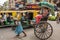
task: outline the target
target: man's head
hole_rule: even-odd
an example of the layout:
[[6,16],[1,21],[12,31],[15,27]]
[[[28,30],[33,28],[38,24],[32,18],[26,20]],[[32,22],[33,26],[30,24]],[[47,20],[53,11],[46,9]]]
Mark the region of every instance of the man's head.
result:
[[49,12],[49,8],[45,7],[43,9],[43,13],[47,13],[46,14]]
[[43,16],[47,16],[49,12],[49,8],[45,7],[43,7],[42,10],[42,14]]
[[37,13],[40,14],[40,12]]
[[5,13],[4,14],[5,16]]

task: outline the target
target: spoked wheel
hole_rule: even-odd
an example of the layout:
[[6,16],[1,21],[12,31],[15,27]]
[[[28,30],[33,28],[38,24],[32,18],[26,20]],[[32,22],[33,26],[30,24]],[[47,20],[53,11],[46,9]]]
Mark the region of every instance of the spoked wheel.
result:
[[34,33],[36,37],[42,40],[46,40],[47,39],[51,37],[49,36],[51,36],[53,32],[53,28],[52,27],[49,23],[45,22],[41,22],[37,25],[35,25],[34,29]]

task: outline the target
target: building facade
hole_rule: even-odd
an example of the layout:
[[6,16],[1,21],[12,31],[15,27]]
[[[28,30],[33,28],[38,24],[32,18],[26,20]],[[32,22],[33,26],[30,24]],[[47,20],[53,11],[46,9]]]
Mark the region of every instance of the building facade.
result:
[[[9,8],[11,9],[15,9],[17,5],[18,8],[17,9],[20,7],[20,9],[23,5],[24,6],[32,4],[40,4],[38,3],[44,0],[9,0]],[[44,1],[52,2],[52,0],[46,0]]]
[[10,9],[15,8],[15,1],[13,0],[9,0],[9,7]]

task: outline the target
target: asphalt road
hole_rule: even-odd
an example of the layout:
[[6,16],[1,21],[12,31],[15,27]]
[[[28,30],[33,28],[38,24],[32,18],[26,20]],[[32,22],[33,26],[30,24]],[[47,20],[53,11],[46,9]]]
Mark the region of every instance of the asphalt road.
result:
[[[33,28],[23,30],[26,32],[27,36],[23,38],[18,39],[20,38],[15,38],[16,35],[14,31],[11,30],[11,28],[0,28],[0,40],[40,40],[34,35],[34,31]],[[60,24],[58,24],[54,21],[49,21],[49,22],[53,27],[53,35],[47,40],[60,40]],[[23,35],[22,33],[20,37],[24,36]]]

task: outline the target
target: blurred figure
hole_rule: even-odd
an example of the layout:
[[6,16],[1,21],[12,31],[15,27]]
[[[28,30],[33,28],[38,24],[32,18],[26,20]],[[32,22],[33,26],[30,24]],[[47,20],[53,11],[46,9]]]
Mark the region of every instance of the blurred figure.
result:
[[3,27],[4,23],[4,18],[3,20],[1,13],[0,16],[0,23]]
[[25,21],[25,13],[23,16],[23,13],[21,13],[21,21]]
[[53,10],[58,11],[58,9],[57,5],[55,1],[53,1],[54,5],[54,7],[55,9]]
[[59,8],[60,8],[60,0],[57,0],[57,3],[56,3]]
[[60,14],[58,12],[57,14],[57,21],[58,25],[60,21]]
[[17,19],[20,20],[20,13],[18,11],[17,15]]
[[1,13],[0,15],[0,25],[2,25],[1,21],[2,17]]
[[18,2],[15,3],[16,10],[19,10],[19,7],[20,3]]
[[9,22],[10,24],[11,20],[11,15],[8,15],[7,18],[7,22]]
[[[11,22],[9,22],[13,25],[16,25],[14,24],[15,20],[13,18],[13,16],[11,16]],[[15,30],[16,27],[12,26],[11,25],[13,31],[14,30]]]
[[21,13],[21,21],[22,25],[26,24],[27,22],[26,23],[27,19],[26,14],[25,13]]
[[24,38],[26,35],[26,33],[24,31],[21,23],[20,20],[16,20],[15,23],[17,26],[16,25],[16,30],[15,31],[17,35],[16,36],[16,37],[20,37],[18,36],[22,33],[24,33]]
[[4,21],[7,21],[7,16],[4,12],[3,17]]
[[12,15],[11,17],[11,21],[13,21],[14,20]]
[[2,18],[1,12],[0,14],[0,18]]
[[30,23],[33,18],[33,13],[31,12],[25,12],[28,14],[26,15],[29,25]]

